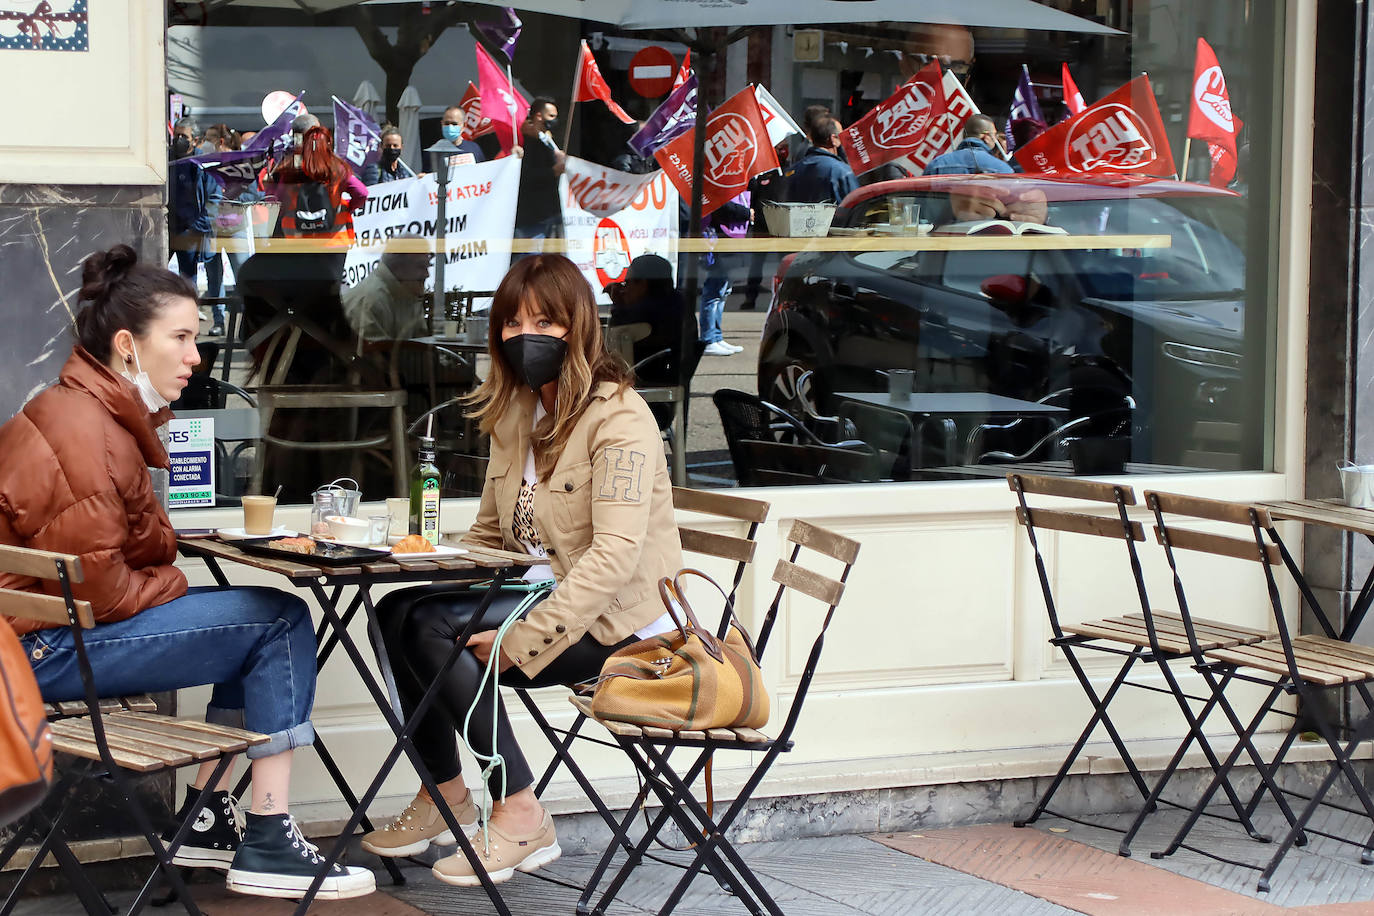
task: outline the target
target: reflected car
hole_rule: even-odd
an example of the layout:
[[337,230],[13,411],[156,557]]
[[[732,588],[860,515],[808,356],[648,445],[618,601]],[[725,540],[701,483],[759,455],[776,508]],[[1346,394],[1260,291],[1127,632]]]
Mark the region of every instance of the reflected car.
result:
[[[977,391],[1063,406],[1075,435],[1128,438],[1131,461],[1228,469],[1239,465],[1238,381],[1241,369],[1245,290],[1244,203],[1235,192],[1175,181],[1101,184],[1036,176],[931,176],[879,183],[857,189],[837,209],[831,234],[854,236],[854,248],[840,251],[810,250],[783,258],[761,340],[757,382],[760,396],[800,414],[831,415],[844,410],[837,392],[885,392],[888,369],[913,369],[917,392]],[[997,447],[998,456],[1062,457],[1062,438],[1028,424]],[[1032,201],[1032,225],[971,221],[978,200]],[[945,463],[978,462],[979,456],[961,429],[959,454],[942,456]],[[889,213],[910,215],[915,201],[921,228],[891,225]],[[996,238],[986,247],[970,246],[966,236],[1018,234],[1023,240]],[[919,251],[885,239],[920,232]],[[1069,237],[1037,245],[1031,238],[1047,231]],[[1078,242],[1084,237],[1101,237],[1101,246]]]

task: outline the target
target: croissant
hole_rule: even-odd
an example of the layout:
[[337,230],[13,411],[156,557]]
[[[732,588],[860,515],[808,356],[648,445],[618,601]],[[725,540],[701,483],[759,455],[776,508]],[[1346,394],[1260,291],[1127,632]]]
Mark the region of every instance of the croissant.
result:
[[418,534],[409,534],[392,546],[392,553],[422,553],[435,552],[435,547],[428,539]]

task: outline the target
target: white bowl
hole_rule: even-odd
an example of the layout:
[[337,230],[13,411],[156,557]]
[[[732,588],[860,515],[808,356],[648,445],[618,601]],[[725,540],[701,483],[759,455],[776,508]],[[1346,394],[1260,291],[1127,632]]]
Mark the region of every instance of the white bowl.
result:
[[366,520],[356,518],[340,516],[327,516],[325,520],[329,527],[331,533],[338,541],[353,542],[365,542],[368,536],[369,524]]

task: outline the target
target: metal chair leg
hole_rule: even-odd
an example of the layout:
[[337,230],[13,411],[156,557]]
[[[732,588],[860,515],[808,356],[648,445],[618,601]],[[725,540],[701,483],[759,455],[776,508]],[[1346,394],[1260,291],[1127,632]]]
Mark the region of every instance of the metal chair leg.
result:
[[1047,809],[1052,798],[1066,777],[1099,722],[1103,724],[1126,765],[1128,773],[1136,783],[1142,797],[1149,798],[1150,792],[1118,732],[1105,711],[1126,679],[1132,666],[1143,656],[1143,650],[1138,648],[1129,654],[1105,694],[1099,699],[1071,646],[1066,645],[1062,647],[1086,696],[1093,707],[1093,713],[1030,816],[1013,822],[1016,827],[1024,827],[1036,821]]

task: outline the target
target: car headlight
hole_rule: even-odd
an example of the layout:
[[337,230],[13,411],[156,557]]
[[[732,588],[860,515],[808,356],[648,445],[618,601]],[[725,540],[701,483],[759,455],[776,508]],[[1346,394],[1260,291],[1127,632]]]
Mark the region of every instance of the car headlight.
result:
[[1175,342],[1166,342],[1161,346],[1165,356],[1182,362],[1201,366],[1233,369],[1238,370],[1242,359],[1239,354],[1217,349],[1202,347]]

